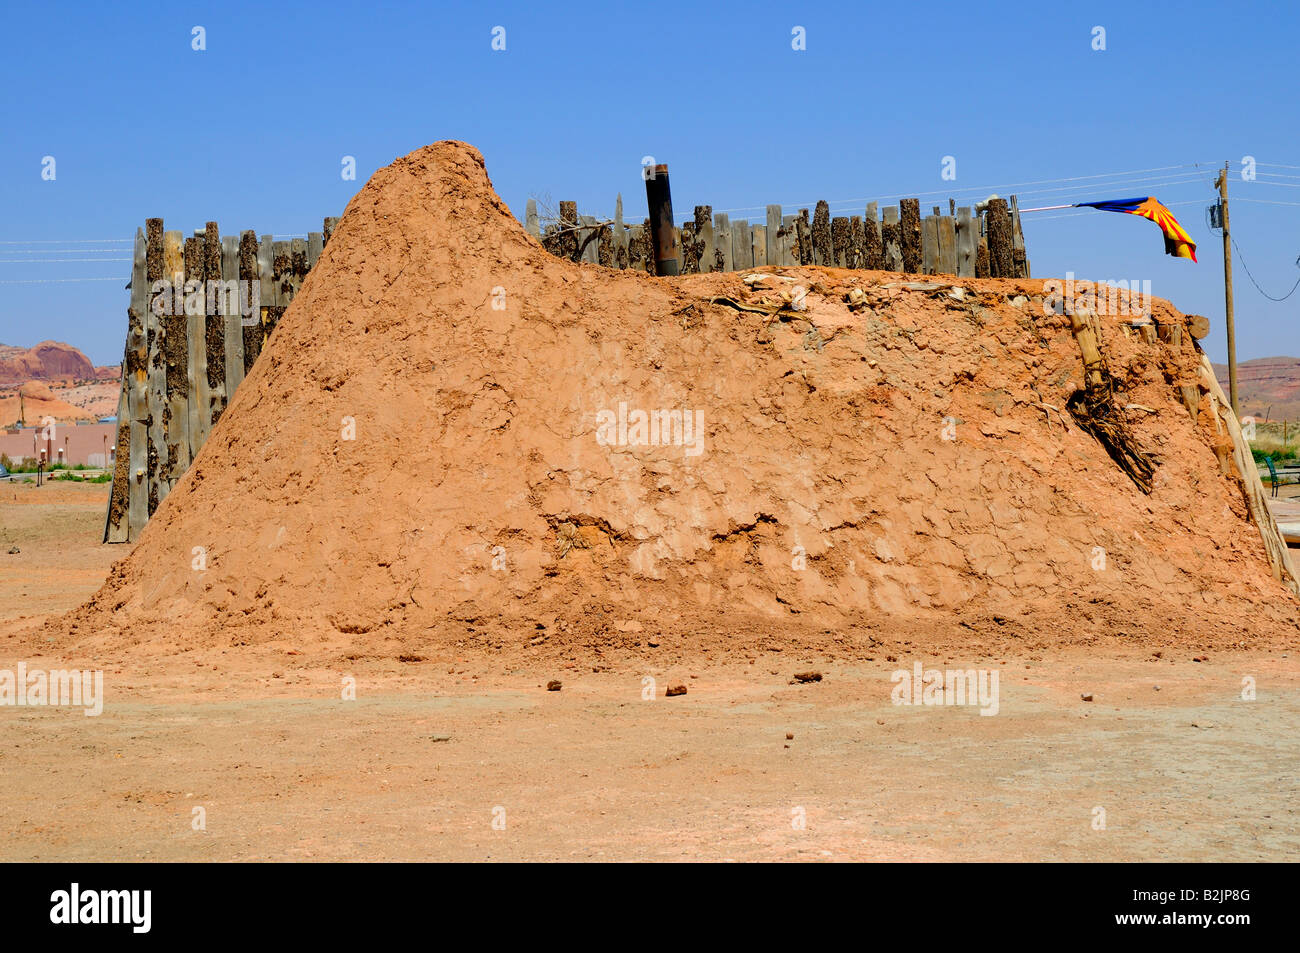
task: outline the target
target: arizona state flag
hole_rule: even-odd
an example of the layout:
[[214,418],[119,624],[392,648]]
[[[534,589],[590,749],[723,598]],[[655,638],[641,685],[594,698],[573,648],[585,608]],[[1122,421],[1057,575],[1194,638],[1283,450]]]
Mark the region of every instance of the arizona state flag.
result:
[[1140,197],[1128,199],[1075,203],[1076,207],[1092,207],[1101,210],[1120,212],[1137,215],[1152,221],[1159,225],[1164,235],[1166,253],[1175,257],[1188,258],[1196,262],[1196,244],[1164,205],[1153,197]]

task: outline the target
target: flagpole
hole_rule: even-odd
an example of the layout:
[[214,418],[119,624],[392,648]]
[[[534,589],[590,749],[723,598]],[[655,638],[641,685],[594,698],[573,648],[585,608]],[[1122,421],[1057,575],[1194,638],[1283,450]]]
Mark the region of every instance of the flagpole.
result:
[[1024,209],[1020,209],[1019,212],[1031,212],[1047,210],[1057,210],[1078,207],[1077,205],[1071,204],[1064,205],[1060,205]]

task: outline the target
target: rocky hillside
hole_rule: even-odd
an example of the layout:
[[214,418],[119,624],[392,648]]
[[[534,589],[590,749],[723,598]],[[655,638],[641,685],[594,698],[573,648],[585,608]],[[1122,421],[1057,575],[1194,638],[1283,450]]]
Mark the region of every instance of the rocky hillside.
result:
[[118,372],[116,367],[96,368],[87,356],[78,349],[62,342],[44,341],[31,348],[24,348],[0,344],[0,387],[16,386],[29,381],[66,381],[70,382],[112,378]]

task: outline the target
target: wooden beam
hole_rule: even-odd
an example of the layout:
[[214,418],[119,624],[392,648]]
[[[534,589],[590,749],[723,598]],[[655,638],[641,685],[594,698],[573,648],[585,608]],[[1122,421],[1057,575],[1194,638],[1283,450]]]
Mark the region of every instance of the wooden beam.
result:
[[864,219],[863,245],[862,262],[860,267],[872,270],[884,270],[884,261],[881,224],[879,219],[877,203],[871,202],[866,205]]
[[537,204],[535,199],[529,198],[526,205],[526,231],[535,238],[540,239],[540,229],[537,208]]
[[938,215],[931,215],[924,218],[921,224],[922,273],[929,275],[938,273],[939,249],[938,226]]
[[[241,286],[241,319],[241,341],[239,349],[242,361],[238,376],[240,383],[251,369],[257,355],[247,353],[251,342],[256,349],[259,341],[261,322],[261,306],[260,295],[262,285],[260,267],[260,248],[255,231],[247,230],[240,235],[239,274]],[[258,293],[255,308],[253,304],[252,292],[256,289]],[[233,395],[233,389],[228,387],[228,394]],[[249,313],[244,313],[244,308],[250,308]]]
[[881,227],[882,249],[882,268],[887,271],[894,272],[900,272],[904,270],[899,219],[899,208],[894,206],[888,206],[883,209],[883,221]]
[[978,239],[977,233],[978,220],[973,218],[970,207],[958,207],[957,212],[956,234],[957,248],[957,276],[962,277],[975,277],[976,251]]
[[[267,329],[270,325],[276,298],[276,285],[274,275],[274,244],[272,235],[267,234],[260,237],[257,249],[257,271],[260,284],[260,319],[255,327],[245,327],[245,375],[250,371],[261,351]],[[325,240],[326,248],[329,243],[328,231]]]
[[1017,196],[1013,194],[1010,198],[1010,206],[1012,237],[1012,262],[1013,276],[1020,278],[1030,278],[1024,237],[1022,230]]
[[731,223],[731,242],[733,267],[737,270],[747,270],[753,268],[753,246],[750,227],[747,220],[742,219]]
[[899,202],[899,240],[902,257],[902,270],[908,273],[918,273],[922,267],[922,249],[919,198],[905,198]]
[[624,269],[628,267],[628,237],[623,218],[623,201],[620,192],[616,196],[614,223],[612,237],[614,252],[614,267]]
[[765,260],[763,264],[773,267],[783,264],[783,251],[780,233],[783,227],[782,209],[780,205],[771,204],[766,207],[765,246]]
[[128,321],[119,398],[113,479],[107,511],[104,538],[105,543],[129,542],[132,526],[130,511],[135,480],[132,468],[132,448],[136,441],[134,434],[144,428],[137,422],[140,409],[136,399],[135,372],[144,331],[143,316],[149,302],[149,288],[146,266],[146,241],[144,231],[137,228],[134,245],[130,300],[127,313]]
[[[183,394],[178,391],[179,419],[172,420],[168,386],[173,376],[167,366],[185,360],[174,349],[183,349],[185,321],[184,304],[185,269],[184,264],[184,234],[178,230],[168,230],[163,235],[163,279],[170,284],[163,307],[152,309],[148,317],[149,341],[148,371],[149,423],[149,516],[153,515],[187,464],[184,453],[172,448],[171,439],[181,439],[188,427],[187,408]],[[177,300],[178,289],[180,293],[179,308]]]
[[834,266],[834,254],[829,205],[825,200],[818,200],[816,204],[810,230],[810,239],[812,258],[808,263],[828,267]]
[[986,232],[988,240],[990,277],[1014,277],[1012,225],[1006,200],[998,198],[989,199],[986,214]]
[[[208,325],[211,318],[207,309],[220,307],[220,286],[213,286],[221,277],[221,273],[207,274],[208,264],[215,256],[220,262],[221,234],[214,221],[208,223],[213,227],[194,245],[201,255],[186,255],[186,282],[203,290],[203,307],[185,307],[185,417],[185,468],[174,468],[169,478],[174,483],[179,481],[203,444],[204,435],[207,431],[208,402],[211,389],[208,384]],[[179,411],[177,396],[169,386],[168,395],[173,415]]]
[[714,230],[716,251],[720,253],[722,261],[721,271],[730,272],[734,270],[734,260],[732,248],[732,237],[729,216],[725,213],[714,213]]
[[957,255],[955,223],[953,217],[945,215],[939,217],[937,221],[938,231],[938,273],[948,275],[957,276]]

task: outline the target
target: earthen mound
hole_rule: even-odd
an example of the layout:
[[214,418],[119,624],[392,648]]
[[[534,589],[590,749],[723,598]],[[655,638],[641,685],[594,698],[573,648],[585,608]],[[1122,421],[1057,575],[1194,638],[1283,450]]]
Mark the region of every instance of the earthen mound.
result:
[[[1104,318],[1103,342],[1136,438],[1158,459],[1153,492],[1144,494],[1064,408],[1083,377],[1068,317],[1044,312],[1041,281],[945,279],[940,288],[886,273],[810,268],[664,279],[561,261],[542,250],[494,193],[477,150],[442,141],[382,168],[353,200],[322,256],[194,464],[94,600],[58,625],[85,643],[159,649],[268,643],[392,654],[410,645],[524,651],[542,633],[555,645],[637,644],[653,633],[682,645],[772,646],[788,639],[843,652],[868,651],[877,638],[1023,641],[1023,645],[1112,638],[1153,645],[1250,641],[1262,631],[1294,639],[1297,606],[1271,572],[1236,476],[1227,470],[1205,397],[1195,420],[1178,397],[1178,384],[1195,380],[1200,358],[1189,338],[1174,346],[1123,333],[1117,318]],[[805,309],[768,313],[797,287],[808,289]],[[1173,307],[1155,300],[1158,320],[1177,320]]]

